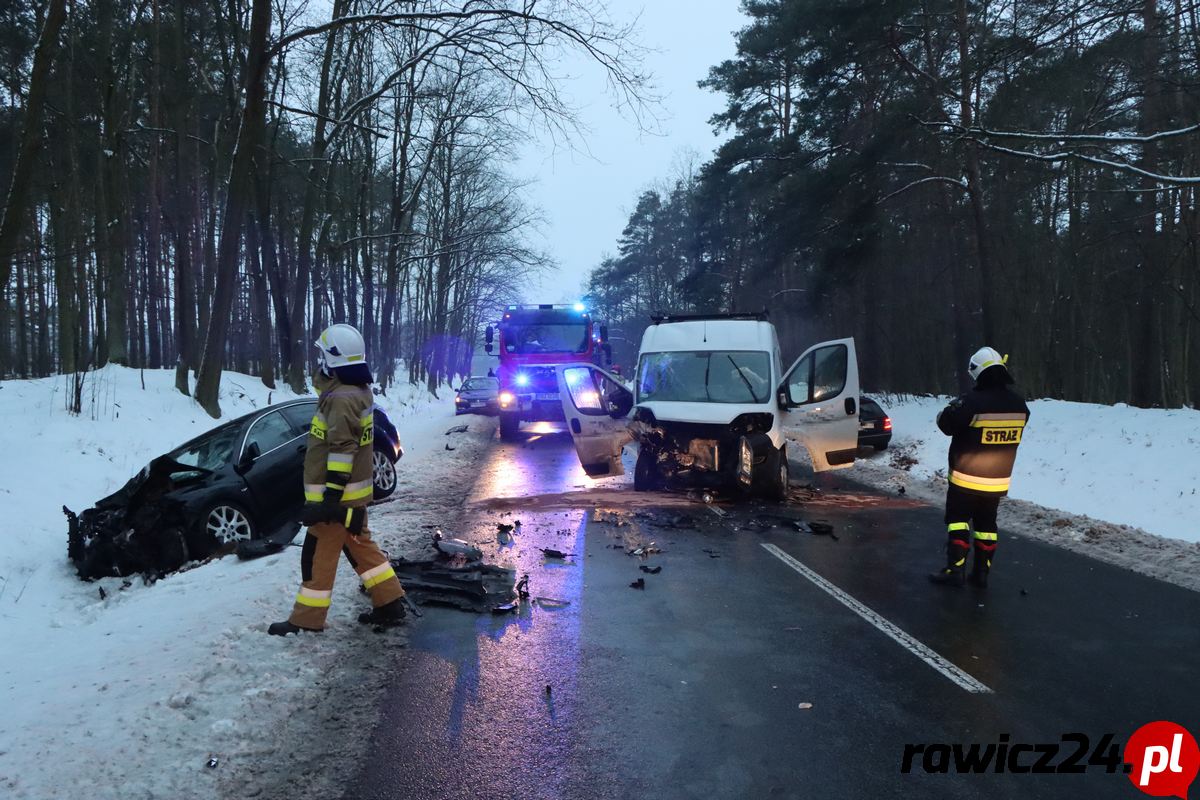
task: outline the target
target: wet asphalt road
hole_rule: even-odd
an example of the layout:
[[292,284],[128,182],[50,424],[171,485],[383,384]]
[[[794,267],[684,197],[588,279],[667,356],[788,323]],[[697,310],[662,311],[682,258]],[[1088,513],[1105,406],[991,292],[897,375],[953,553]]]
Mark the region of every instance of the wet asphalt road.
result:
[[[815,492],[799,490],[787,506],[727,505],[725,518],[680,495],[635,495],[622,477],[597,485],[584,478],[565,433],[528,433],[521,444],[495,444],[456,532],[483,545],[489,558],[530,574],[533,595],[570,601],[564,609],[532,605],[507,618],[428,608],[399,659],[362,770],[347,781],[345,798],[603,798],[1142,797],[1126,777],[1092,765],[1084,774],[926,774],[919,755],[910,774],[900,773],[905,744],[1027,742],[1059,742],[1064,733],[1084,733],[1093,745],[1110,732],[1119,746],[1142,723],[1169,718],[1200,734],[1200,595],[1004,531],[989,590],[934,588],[923,577],[940,560],[945,540],[940,510],[858,487],[842,476],[820,476]],[[775,546],[990,689],[987,693],[967,692],[762,546]],[[520,518],[521,534],[506,548],[495,541],[495,522]],[[795,531],[789,519],[829,521],[837,538]],[[644,560],[625,554],[625,544],[653,542],[665,551]],[[538,547],[552,547],[573,555],[564,562],[547,562]],[[641,564],[663,567],[655,576],[638,571]],[[799,470],[794,464],[793,484],[811,483]],[[514,505],[491,500],[526,496]],[[628,587],[640,576],[646,589]]]

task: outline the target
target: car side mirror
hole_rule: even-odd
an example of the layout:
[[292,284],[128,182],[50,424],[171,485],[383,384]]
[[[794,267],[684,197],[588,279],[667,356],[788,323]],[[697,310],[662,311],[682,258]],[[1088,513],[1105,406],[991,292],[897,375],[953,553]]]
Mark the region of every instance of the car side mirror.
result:
[[[494,340],[494,327],[489,325],[485,330],[485,341],[487,345],[491,345]],[[488,349],[490,353],[490,346]]]
[[257,442],[252,442],[243,450],[241,458],[237,466],[240,473],[243,473],[249,470],[253,464],[261,456],[261,450]]

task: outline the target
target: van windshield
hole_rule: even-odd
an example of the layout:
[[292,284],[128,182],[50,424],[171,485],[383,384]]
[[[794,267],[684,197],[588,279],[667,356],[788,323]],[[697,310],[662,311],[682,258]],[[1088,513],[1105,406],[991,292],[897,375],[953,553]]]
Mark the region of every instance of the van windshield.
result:
[[638,402],[657,401],[728,403],[764,403],[771,395],[769,354],[765,352],[727,351],[679,351],[643,354],[639,364],[637,379]]

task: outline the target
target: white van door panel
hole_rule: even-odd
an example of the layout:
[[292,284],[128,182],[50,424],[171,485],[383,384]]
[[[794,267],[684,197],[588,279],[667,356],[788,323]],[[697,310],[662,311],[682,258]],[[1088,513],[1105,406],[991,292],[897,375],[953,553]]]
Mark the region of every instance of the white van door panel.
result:
[[556,366],[559,394],[565,419],[582,466],[587,475],[594,478],[624,475],[621,457],[624,445],[632,441],[627,418],[633,406],[633,394],[618,377],[597,366],[589,364],[566,364]]
[[785,375],[777,391],[777,400],[785,412],[784,423],[796,433],[808,451],[815,471],[819,472],[852,467],[857,449],[858,434],[859,378],[854,340],[848,338],[823,342],[811,347],[800,356]]

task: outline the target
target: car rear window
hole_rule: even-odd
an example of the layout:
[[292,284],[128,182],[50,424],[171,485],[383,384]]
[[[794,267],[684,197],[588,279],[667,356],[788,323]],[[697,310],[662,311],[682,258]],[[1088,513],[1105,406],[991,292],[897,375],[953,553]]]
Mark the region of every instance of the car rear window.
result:
[[862,406],[862,410],[874,414],[882,415],[883,413],[882,408],[873,400],[865,397],[860,399],[860,405]]

